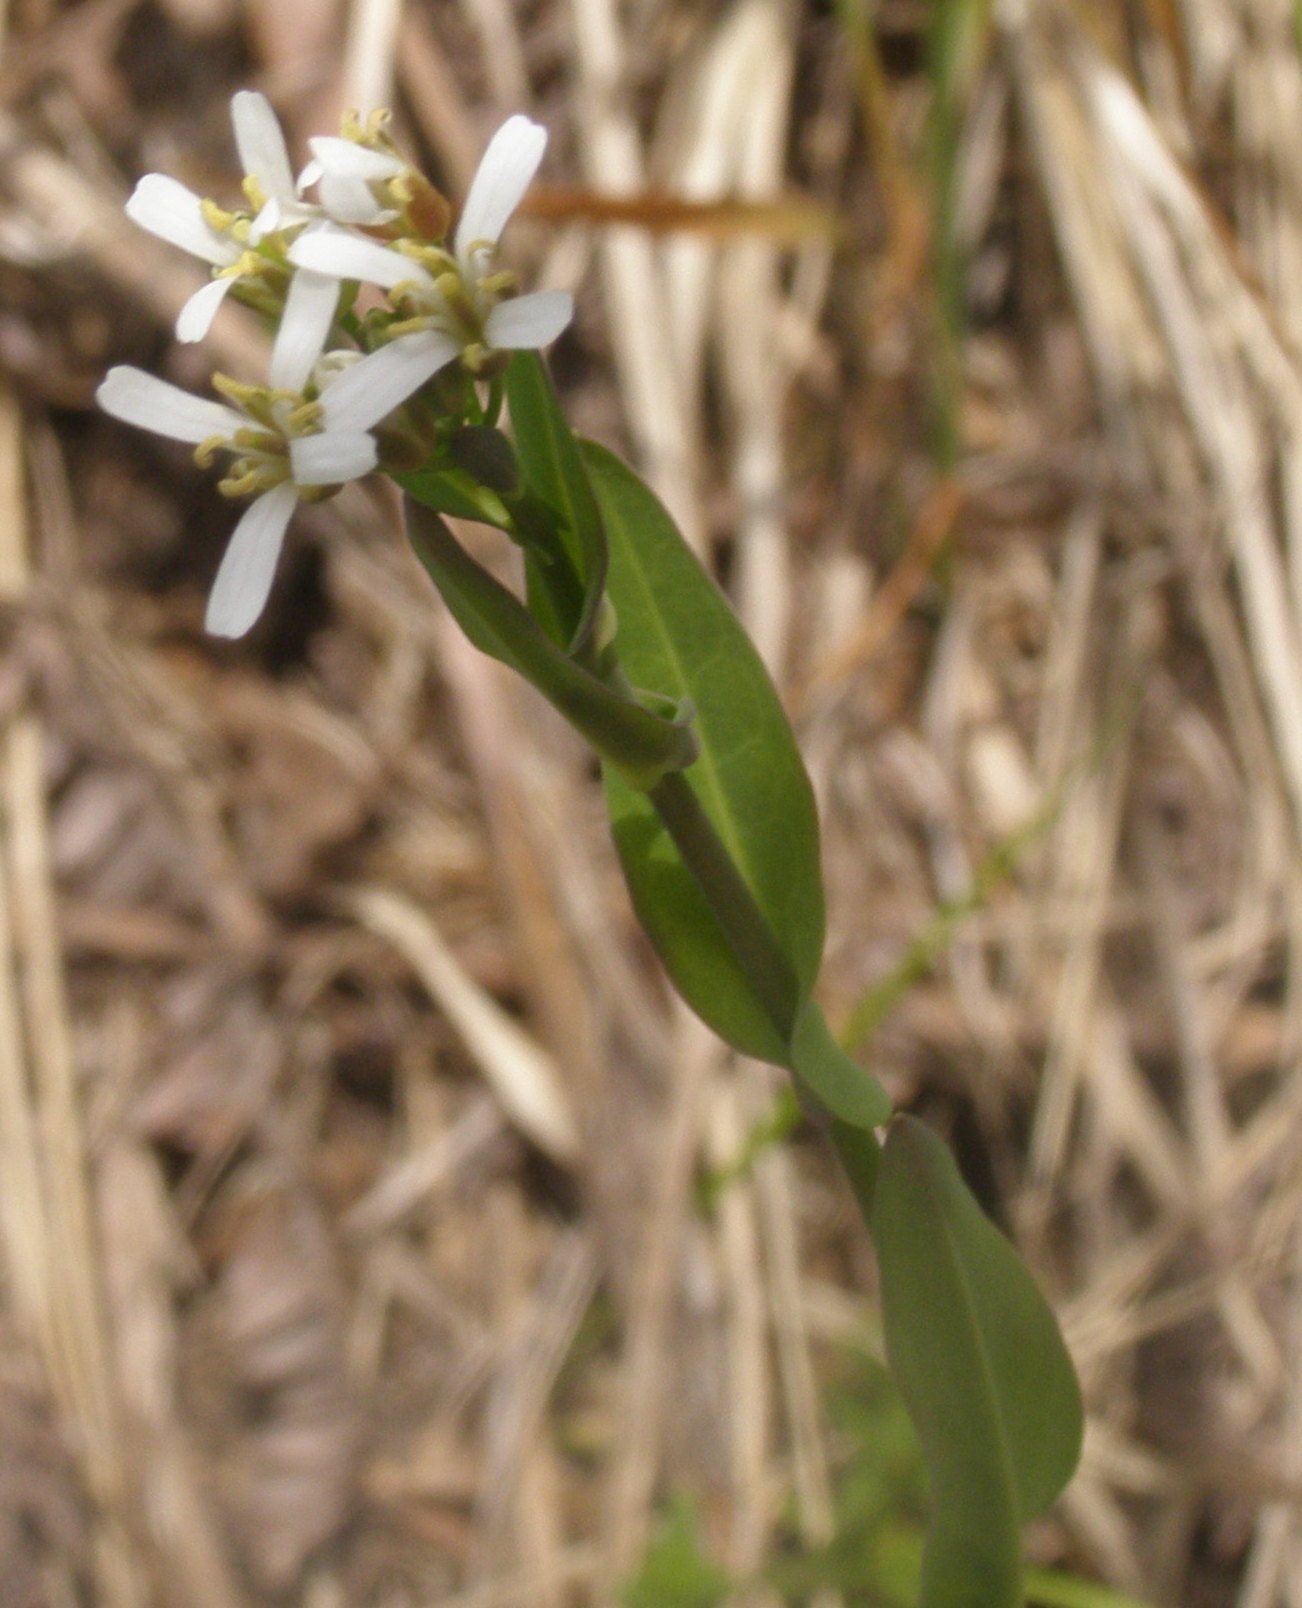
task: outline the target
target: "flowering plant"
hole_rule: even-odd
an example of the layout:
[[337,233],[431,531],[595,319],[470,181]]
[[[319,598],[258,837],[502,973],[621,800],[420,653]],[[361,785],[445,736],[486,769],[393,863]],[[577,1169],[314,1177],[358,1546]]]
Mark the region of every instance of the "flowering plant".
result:
[[[313,140],[314,159],[295,181],[280,126],[265,96],[245,90],[233,97],[232,116],[249,209],[229,213],[162,173],[144,176],[128,201],[127,214],[142,227],[213,266],[213,278],[187,301],[176,322],[178,340],[201,341],[228,293],[277,320],[266,386],[213,378],[226,403],[202,400],[130,366],[111,369],[96,395],[103,409],[129,423],[196,446],[196,459],[205,466],[220,449],[235,459],[218,489],[231,496],[257,495],[236,527],[210,597],[206,625],[214,634],[238,638],[253,625],[265,606],[285,531],[299,499],[315,500],[377,467],[381,457],[374,432],[387,419],[390,435],[436,423],[416,400],[428,380],[458,359],[468,374],[488,373],[501,353],[545,346],[570,322],[573,299],[562,291],[513,297],[513,276],[492,270],[497,240],[542,160],[546,133],[524,117],[513,117],[497,132],[476,174],[450,253],[427,232],[447,227],[448,205],[391,147],[380,118],[346,127],[344,138]],[[367,280],[392,292],[393,313],[360,320],[351,309],[359,284]],[[322,200],[302,199],[314,184]]]
[[[382,117],[346,119],[341,137],[312,140],[312,160],[296,179],[270,104],[248,91],[232,103],[246,207],[229,212],[160,174],[141,179],[127,209],[139,224],[211,265],[214,277],[181,310],[177,338],[201,339],[226,295],[267,314],[276,330],[266,385],[213,377],[221,401],[193,396],[137,369],[113,368],[98,391],[101,406],[122,420],[194,445],[200,465],[230,455],[223,493],[254,498],[234,531],[208,602],[208,628],[239,637],[262,612],[294,508],[377,468],[404,488],[409,542],[470,641],[524,675],[583,735],[601,757],[612,832],[638,915],[680,994],[734,1048],[787,1068],[806,1109],[837,1147],[876,1244],[888,1357],[923,1443],[935,1508],[922,1569],[922,1608],[1014,1608],[1022,1601],[1019,1529],[1055,1501],[1079,1455],[1082,1410],[1075,1376],[1051,1312],[1012,1249],[978,1209],[944,1146],[919,1122],[894,1112],[885,1090],[834,1041],[814,994],[825,938],[818,827],[813,795],[791,728],[757,652],[658,501],[618,457],[570,432],[539,351],[566,328],[573,304],[565,292],[518,294],[514,275],[497,263],[498,239],[542,161],[547,135],[526,117],[511,117],[492,139],[449,241],[450,206],[393,146]],[[444,516],[480,520],[504,530],[522,549],[526,585],[518,596],[470,557]],[[361,285],[378,292],[363,311]]]

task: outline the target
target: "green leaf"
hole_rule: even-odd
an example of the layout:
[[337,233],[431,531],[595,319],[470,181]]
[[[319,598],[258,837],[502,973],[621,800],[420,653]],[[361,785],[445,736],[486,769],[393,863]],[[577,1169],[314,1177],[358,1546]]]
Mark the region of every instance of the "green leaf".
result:
[[613,767],[605,767],[603,777],[613,837],[638,919],[678,990],[689,1005],[725,1041],[746,1054],[786,1066],[789,1048],[764,1003],[758,999],[722,928],[646,796]]
[[414,473],[395,475],[394,479],[408,494],[426,508],[456,518],[481,522],[509,531],[512,523],[510,515],[496,493],[481,485],[461,467],[446,467],[438,470],[422,470]]
[[494,426],[486,424],[466,424],[452,431],[448,438],[447,449],[455,467],[465,473],[476,486],[487,488],[504,500],[517,495],[521,488],[521,474],[514,450],[505,435]]
[[694,1504],[684,1495],[674,1497],[648,1547],[638,1572],[621,1593],[625,1608],[716,1608],[735,1592],[737,1583],[714,1563],[702,1546],[700,1528]]
[[593,632],[606,581],[607,553],[605,533],[579,444],[557,402],[544,361],[536,351],[520,351],[513,356],[503,378],[519,464],[528,493],[511,508],[534,553],[550,548],[550,562],[532,562],[528,574],[531,609],[537,591],[545,592],[548,606],[563,634],[561,640],[571,653],[582,652]]
[[1131,1596],[1115,1591],[1108,1587],[1061,1571],[1033,1568],[1026,1570],[1026,1599],[1037,1608],[1151,1608],[1146,1604]]
[[409,541],[464,632],[477,648],[506,664],[530,681],[581,733],[606,760],[633,778],[635,785],[651,786],[661,775],[690,763],[696,752],[690,707],[683,706],[670,719],[617,692],[563,653],[537,623],[517,597],[468,556],[439,516],[410,497],[405,500]]
[[828,1123],[828,1131],[866,1223],[870,1223],[877,1178],[880,1166],[881,1147],[873,1133],[861,1126],[841,1121],[834,1114]]
[[[789,724],[762,662],[731,610],[650,490],[616,456],[589,442],[583,449],[609,546],[608,590],[619,622],[614,647],[633,682],[694,704],[701,755],[684,777],[737,868],[791,971],[796,1009],[809,994],[821,960],[824,923],[817,822],[813,794]],[[698,883],[681,858],[650,801],[614,777],[607,777],[607,797],[615,839],[637,911],[677,988],[708,1024],[742,1051],[787,1066],[794,1009],[784,1029],[774,1024],[775,1002],[759,1000]]]
[[830,1588],[857,1608],[914,1608],[920,1576],[926,1506],[925,1478],[917,1440],[902,1399],[883,1363],[866,1353],[849,1353],[850,1372],[832,1383],[823,1408],[842,1454],[834,1471],[834,1528],[831,1537],[821,1543],[781,1549],[765,1567],[764,1578],[788,1604],[812,1604]]
[[884,1141],[870,1224],[879,1261],[884,1329],[890,1363],[918,1432],[929,1474],[932,1512],[926,1547],[920,1608],[1019,1608],[1023,1599],[1019,1528],[1048,1508],[1070,1478],[1079,1456],[1083,1423],[1079,1386],[1054,1316],[1015,1251],[976,1205],[944,1144],[916,1119],[901,1117]]
[[[792,1072],[803,1086],[814,1093],[833,1115],[856,1132],[873,1128],[889,1120],[893,1108],[889,1097],[873,1076],[851,1059],[831,1035],[820,1006],[814,999],[806,999],[800,1010],[790,1047]],[[875,1161],[876,1143],[870,1135],[861,1135],[871,1145]],[[853,1179],[858,1169],[843,1155]]]
[[932,201],[931,233],[935,321],[930,357],[938,457],[942,467],[951,468],[958,456],[962,352],[964,338],[965,265],[959,225],[962,148],[968,109],[988,50],[993,29],[991,0],[946,0],[946,4],[931,7],[926,55],[931,85],[929,135]]

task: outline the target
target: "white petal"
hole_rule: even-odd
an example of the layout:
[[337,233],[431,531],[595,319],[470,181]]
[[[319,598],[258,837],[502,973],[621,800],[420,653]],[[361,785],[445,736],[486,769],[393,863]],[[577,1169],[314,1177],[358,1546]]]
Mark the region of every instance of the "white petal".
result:
[[355,177],[326,173],[320,177],[318,192],[321,206],[331,220],[340,225],[374,226],[391,219],[397,215],[393,210],[382,207],[365,181]]
[[154,235],[215,266],[228,266],[238,259],[240,248],[211,229],[203,217],[200,198],[179,182],[167,175],[151,173],[140,179],[126,205],[126,213],[134,222]]
[[455,254],[464,265],[465,255],[477,241],[496,242],[509,218],[518,205],[540,165],[548,137],[545,129],[521,115],[509,118],[492,138],[472,182],[455,235]]
[[500,350],[535,349],[549,344],[567,327],[573,316],[573,298],[569,292],[551,291],[520,296],[500,303],[491,310],[485,324],[485,334],[489,347]]
[[182,307],[176,323],[176,338],[183,343],[194,343],[202,340],[207,336],[218,309],[235,282],[235,278],[227,276],[212,280],[193,294]]
[[318,394],[332,384],[335,379],[350,367],[362,361],[365,354],[355,349],[334,349],[323,353],[313,370],[313,381],[317,388]]
[[269,383],[274,388],[301,392],[314,365],[323,352],[338,303],[340,285],[332,278],[303,270],[292,276],[269,364]]
[[300,196],[308,188],[319,181],[324,170],[322,165],[317,159],[310,160],[300,173],[296,181],[296,188]]
[[378,460],[378,449],[372,437],[363,431],[331,431],[326,433],[294,439],[290,443],[290,457],[295,483],[301,486],[313,486],[341,484],[369,473],[375,468]]
[[274,196],[267,200],[249,225],[249,244],[256,247],[265,236],[280,227],[283,209],[281,200]]
[[260,92],[238,91],[232,98],[231,114],[239,157],[245,174],[256,178],[268,196],[292,203],[296,195],[292,171],[284,138],[278,119],[269,101]]
[[261,614],[272,583],[286,528],[298,502],[294,486],[286,482],[259,496],[245,512],[233,532],[210,593],[205,620],[206,629],[214,635],[235,638],[245,634]]
[[320,136],[309,139],[309,146],[322,172],[370,181],[379,181],[395,177],[404,171],[405,164],[398,158],[340,137]]
[[96,400],[105,411],[122,421],[176,440],[197,444],[215,436],[228,437],[246,422],[239,413],[221,403],[198,397],[140,369],[128,366],[117,366],[110,369],[96,392]]
[[289,247],[289,260],[297,266],[340,279],[357,279],[389,289],[405,281],[433,284],[429,276],[419,265],[400,253],[369,240],[352,235],[341,229],[323,227],[305,232]]
[[427,330],[399,337],[343,371],[322,393],[321,402],[328,431],[366,431],[414,394],[431,376],[459,355],[459,345],[446,336]]

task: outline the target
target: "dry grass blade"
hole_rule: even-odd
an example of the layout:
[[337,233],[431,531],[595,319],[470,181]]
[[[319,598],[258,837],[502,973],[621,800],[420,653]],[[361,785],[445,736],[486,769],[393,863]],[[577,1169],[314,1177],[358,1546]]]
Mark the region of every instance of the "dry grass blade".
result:
[[[1302,732],[1296,693],[1302,671],[1302,625],[1297,610],[1294,476],[1302,393],[1294,351],[1280,331],[1295,319],[1279,273],[1297,238],[1292,169],[1263,118],[1297,93],[1296,51],[1282,46],[1285,7],[1249,7],[1220,19],[1252,40],[1236,70],[1209,13],[1192,12],[1188,23],[1199,94],[1211,98],[1226,74],[1236,78],[1245,163],[1241,213],[1246,244],[1281,303],[1272,308],[1245,270],[1227,229],[1170,140],[1180,117],[1160,117],[1058,9],[1006,7],[1002,10],[1018,88],[1106,417],[1127,482],[1169,499],[1168,531],[1219,684],[1246,798],[1232,803],[1248,833],[1231,851],[1245,909],[1259,912],[1296,878],[1302,779]],[[1215,1311],[1217,1340],[1235,1359],[1236,1396],[1217,1405],[1244,1426],[1269,1420],[1287,1379],[1277,1324],[1267,1316],[1287,1252],[1244,1264],[1246,1181],[1240,1158],[1295,1121],[1283,1085],[1264,1096],[1250,1124],[1241,1124],[1227,1079],[1224,1033],[1264,955],[1264,929],[1231,915],[1219,933],[1194,934],[1217,902],[1210,863],[1203,882],[1170,865],[1169,829],[1151,795],[1136,805],[1113,787],[1110,811],[1114,844],[1125,807],[1178,1074],[1182,1109],[1178,1135],[1155,1113],[1121,1132],[1122,1089],[1142,1090],[1133,1046],[1114,1004],[1105,1008],[1124,1083],[1101,1077],[1106,1058],[1094,1051],[1092,1093],[1114,1139],[1163,1204],[1169,1242],[1153,1241],[1146,1277],[1176,1282],[1111,1324],[1112,1344],[1182,1357],[1206,1342],[1206,1316]],[[1060,1166],[1068,1155],[1065,1067],[1082,1065],[1084,1022],[1099,1039],[1097,982],[1109,899],[1097,883],[1074,962],[1065,971],[1033,1151],[1042,1166]],[[1277,1514],[1264,1517],[1240,1602],[1274,1603],[1288,1541]],[[1103,1486],[1112,1477],[1095,1466],[1090,1526],[1130,1556],[1123,1573],[1140,1585],[1138,1554]],[[1187,718],[1168,723],[1163,740],[1209,777],[1227,762]],[[1180,1238],[1193,1225],[1212,1270],[1178,1280],[1172,1270],[1191,1254]],[[1294,1188],[1280,1176],[1257,1175],[1284,1217],[1296,1209]],[[1293,823],[1282,845],[1272,799],[1276,786],[1287,796]],[[1091,1299],[1100,1317],[1116,1302],[1097,1272]],[[1224,587],[1220,554],[1233,569],[1233,594]],[[1149,727],[1164,698],[1149,688]],[[1079,852],[1079,821],[1064,824]],[[1165,1590],[1178,1578],[1172,1559]]]
[[528,96],[528,79],[518,17],[513,7],[504,0],[462,0],[477,29],[482,45],[486,72],[493,101],[500,107],[517,107],[526,103]]
[[431,1138],[404,1156],[351,1208],[344,1222],[353,1235],[369,1236],[391,1227],[423,1202],[501,1131],[502,1119],[493,1101],[485,1100],[472,1106],[450,1129]]
[[356,889],[346,901],[362,925],[397,946],[467,1045],[509,1118],[548,1155],[562,1164],[572,1162],[578,1151],[578,1134],[555,1064],[465,973],[427,915],[404,898],[379,888]]
[[623,1364],[618,1407],[619,1434],[609,1473],[602,1566],[602,1586],[607,1595],[634,1568],[649,1533],[660,1449],[666,1426],[663,1411],[670,1382],[666,1341],[673,1318],[673,1293],[684,1225],[691,1205],[691,1177],[708,1105],[708,1090],[717,1052],[703,1029],[681,1009],[671,1063],[675,1070],[671,1107],[659,1143],[655,1191],[643,1225],[633,1290],[627,1317],[629,1341]]
[[350,7],[341,88],[345,108],[357,111],[364,117],[374,109],[392,106],[394,71],[402,9],[401,0],[354,0]]
[[521,207],[524,214],[556,222],[581,221],[597,224],[628,224],[658,235],[681,233],[696,236],[715,244],[752,236],[786,247],[838,244],[842,227],[832,211],[814,198],[796,193],[765,200],[692,200],[675,190],[652,188],[635,196],[612,196],[581,188],[552,184],[535,186]]
[[[600,246],[611,331],[623,398],[642,469],[693,545],[700,548],[705,533],[697,488],[696,446],[689,429],[691,389],[662,333],[669,326],[666,292],[653,243],[640,233],[618,228],[603,235]],[[574,0],[573,13],[578,53],[582,153],[589,181],[597,191],[628,195],[646,188],[645,160],[638,130],[628,110],[625,83],[630,67],[627,43],[612,0]]]
[[[818,1390],[807,1317],[798,1218],[795,1208],[796,1181],[789,1157],[777,1148],[760,1160],[756,1172],[756,1186],[768,1276],[770,1305],[780,1380],[790,1436],[794,1486],[801,1532],[812,1545],[827,1544],[835,1530],[834,1502],[826,1449],[820,1430]],[[865,1329],[861,1313],[852,1332],[861,1343]],[[751,1083],[760,1090],[772,1080],[761,1073]]]
[[455,191],[464,196],[473,177],[481,151],[456,74],[440,46],[437,35],[421,11],[409,6],[403,8],[399,24],[398,74],[410,100],[416,122],[439,157]]
[[[23,1309],[68,1433],[75,1434],[86,1484],[95,1505],[94,1572],[105,1608],[135,1608],[142,1588],[142,1565],[124,1522],[130,1484],[107,1344],[101,1271],[90,1192],[86,1115],[79,1090],[54,906],[48,837],[43,724],[34,712],[22,711],[10,717],[0,740],[0,884],[4,961],[3,1101],[7,1111],[5,1193],[13,1192],[13,1209],[5,1213],[6,1260],[14,1271]],[[0,489],[8,499],[0,514],[3,545],[0,579],[8,603],[22,602],[31,584],[22,418],[8,387],[0,391]],[[25,1156],[15,1154],[14,1145],[29,1147]]]
[[[1142,409],[1156,377],[1169,375],[1215,489],[1222,528],[1236,564],[1249,624],[1248,637],[1294,810],[1302,815],[1302,728],[1293,691],[1302,677],[1302,658],[1286,574],[1270,512],[1268,439],[1278,442],[1280,460],[1294,457],[1302,418],[1302,382],[1257,299],[1238,271],[1210,214],[1124,78],[1080,39],[1067,38],[1058,74],[1043,61],[1032,67],[1034,41],[1019,42],[1023,88],[1033,111],[1068,268],[1076,277],[1078,296],[1105,397],[1117,406],[1117,427]],[[1131,439],[1152,440],[1152,424],[1142,424]],[[1161,475],[1168,471],[1159,457],[1152,466]]]
[[[727,1318],[727,1411],[732,1518],[727,1553],[728,1567],[745,1577],[759,1569],[766,1554],[769,1524],[766,1471],[769,1454],[770,1383],[766,1343],[765,1280],[761,1258],[753,1190],[742,1187],[728,1190],[720,1204],[717,1229],[717,1254],[726,1282]],[[744,1121],[753,1102],[735,1084],[722,1082],[716,1086],[707,1137],[714,1165],[723,1165],[735,1155],[744,1138]]]
[[[107,197],[72,164],[28,139],[8,115],[0,111],[0,154],[5,162],[6,186],[44,234],[48,231],[63,251],[85,255],[115,287],[151,310],[161,323],[171,324],[185,301],[205,282],[205,275],[178,262],[174,251],[137,231],[122,214],[123,196]],[[211,335],[213,354],[218,362],[236,376],[257,376],[265,371],[269,342],[248,313],[224,307]]]
[[[529,998],[550,1051],[563,1063],[580,1109],[589,1108],[601,1076],[595,1049],[594,1011],[586,982],[560,903],[554,855],[541,840],[545,818],[568,819],[581,808],[578,779],[549,761],[547,750],[518,708],[520,690],[502,668],[473,649],[446,616],[440,622],[437,639],[440,662],[447,677],[492,840],[495,877],[519,944]],[[607,930],[602,947],[617,945],[614,935]]]
[[[537,1454],[549,1397],[558,1373],[595,1291],[599,1264],[592,1245],[572,1235],[559,1240],[540,1280],[527,1317],[519,1322],[494,1381],[487,1409],[484,1464],[480,1487],[479,1510],[484,1558],[499,1572],[502,1559],[512,1551],[512,1535],[529,1532],[519,1515],[526,1475]],[[548,1559],[545,1566],[536,1566],[539,1577],[561,1576]]]

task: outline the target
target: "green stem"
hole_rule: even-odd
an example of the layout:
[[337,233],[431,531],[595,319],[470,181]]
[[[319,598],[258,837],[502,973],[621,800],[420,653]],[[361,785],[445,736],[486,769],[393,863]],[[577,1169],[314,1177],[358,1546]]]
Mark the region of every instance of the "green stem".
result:
[[790,1071],[801,1106],[824,1119],[837,1119],[834,1137],[865,1210],[871,1201],[877,1149],[869,1131],[860,1143],[853,1139],[852,1129],[868,1130],[890,1119],[891,1101],[876,1080],[850,1060],[834,1039],[816,1002],[802,993],[796,973],[729,851],[724,845],[685,775],[676,771],[663,776],[645,792],[701,892],[755,1000],[767,1016],[783,1049],[775,1058]]
[[729,851],[725,847],[685,775],[677,770],[667,774],[646,793],[686,865],[695,878],[725,936],[736,959],[783,1042],[790,1043],[800,1002],[798,983],[790,965]]
[[829,1121],[829,1131],[843,1169],[847,1176],[866,1225],[871,1225],[873,1203],[881,1153],[880,1145],[871,1131],[831,1117]]

